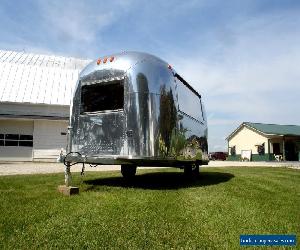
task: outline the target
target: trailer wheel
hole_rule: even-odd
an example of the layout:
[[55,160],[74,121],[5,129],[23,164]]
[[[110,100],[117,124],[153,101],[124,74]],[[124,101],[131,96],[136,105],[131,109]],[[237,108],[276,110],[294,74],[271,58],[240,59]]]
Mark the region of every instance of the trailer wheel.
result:
[[134,177],[136,173],[136,169],[137,167],[133,165],[121,165],[121,173],[124,178],[129,179]]
[[199,174],[199,164],[191,164],[193,165],[188,165],[184,166],[184,174],[187,176],[198,176]]
[[200,167],[199,164],[196,163],[193,167],[192,169],[193,173],[194,176],[198,176],[199,174]]

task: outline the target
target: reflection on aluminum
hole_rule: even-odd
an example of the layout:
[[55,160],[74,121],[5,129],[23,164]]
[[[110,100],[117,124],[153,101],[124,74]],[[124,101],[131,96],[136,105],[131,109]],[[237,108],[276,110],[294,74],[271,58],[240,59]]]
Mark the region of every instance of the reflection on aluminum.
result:
[[[144,159],[139,165],[147,165],[147,159],[156,160],[165,159],[199,161],[204,163],[208,161],[207,146],[207,123],[200,99],[179,81],[175,77],[175,71],[168,68],[168,64],[158,58],[148,54],[135,52],[125,52],[114,56],[115,60],[110,63],[97,65],[96,60],[88,65],[81,73],[74,92],[71,108],[69,143],[68,151],[78,152],[87,159],[92,158],[101,163],[111,159],[110,163],[120,163],[120,159]],[[124,108],[120,110],[115,110],[104,112],[82,113],[80,109],[81,105],[81,87],[85,85],[98,84],[108,84],[116,79],[124,82]],[[187,106],[188,100],[196,100],[191,106]],[[101,98],[101,92],[98,97]]]

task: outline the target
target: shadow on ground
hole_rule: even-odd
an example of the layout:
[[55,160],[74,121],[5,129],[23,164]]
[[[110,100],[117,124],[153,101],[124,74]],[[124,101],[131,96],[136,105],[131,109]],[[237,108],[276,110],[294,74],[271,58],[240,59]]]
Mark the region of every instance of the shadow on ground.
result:
[[213,172],[201,172],[198,176],[190,177],[186,177],[183,173],[165,172],[159,172],[157,173],[148,173],[142,174],[135,176],[132,180],[127,180],[122,177],[113,177],[101,178],[89,180],[84,181],[85,184],[90,185],[86,190],[97,190],[101,186],[106,186],[131,188],[152,189],[156,190],[169,189],[174,189],[196,187],[215,185],[226,182],[233,178],[235,176],[229,173]]

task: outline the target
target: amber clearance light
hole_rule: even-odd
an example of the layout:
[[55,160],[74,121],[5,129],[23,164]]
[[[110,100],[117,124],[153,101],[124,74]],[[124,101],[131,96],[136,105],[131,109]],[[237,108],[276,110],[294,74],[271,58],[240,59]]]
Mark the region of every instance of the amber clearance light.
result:
[[[114,58],[116,57],[112,56],[109,58],[105,57],[102,62],[104,63],[104,64],[108,62],[109,59],[109,62],[112,62],[116,59]],[[101,64],[101,60],[100,57],[97,61],[97,65]]]

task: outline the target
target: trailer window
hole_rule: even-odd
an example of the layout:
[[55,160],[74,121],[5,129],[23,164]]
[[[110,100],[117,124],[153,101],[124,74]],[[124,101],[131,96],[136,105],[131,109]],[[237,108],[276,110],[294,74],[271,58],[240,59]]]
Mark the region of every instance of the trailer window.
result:
[[90,112],[96,112],[110,110],[116,110],[123,109],[124,103],[124,88],[123,81],[113,81],[108,83],[98,83],[90,85],[86,85],[82,86],[81,91],[81,113]]
[[178,95],[179,111],[180,111],[193,118],[200,122],[202,122],[204,119],[203,109],[201,101],[201,97],[182,77],[175,73],[175,77],[179,80],[177,87]]

